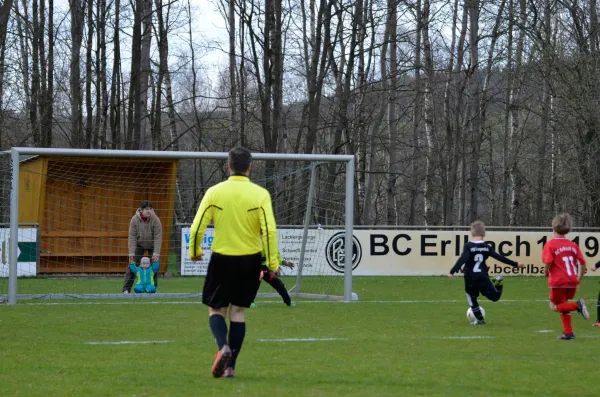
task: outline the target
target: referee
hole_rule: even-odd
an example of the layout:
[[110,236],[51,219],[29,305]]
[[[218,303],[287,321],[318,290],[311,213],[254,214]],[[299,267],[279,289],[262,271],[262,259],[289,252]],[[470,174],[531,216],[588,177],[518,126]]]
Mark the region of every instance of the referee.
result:
[[[249,178],[252,160],[251,153],[245,148],[237,147],[229,150],[228,169],[231,175],[227,180],[208,189],[201,202],[190,231],[189,255],[192,261],[199,261],[203,255],[201,244],[207,226],[212,222],[214,226],[214,239],[212,245],[212,251],[202,293],[202,300],[209,308],[209,324],[219,350],[212,368],[214,378],[234,376],[236,360],[241,349],[246,332],[244,309],[250,307],[259,290],[263,244],[264,246],[267,266],[275,276],[279,277],[279,266],[276,227],[270,194],[267,190],[251,182]],[[230,321],[229,334],[225,319],[230,305],[229,316]]]

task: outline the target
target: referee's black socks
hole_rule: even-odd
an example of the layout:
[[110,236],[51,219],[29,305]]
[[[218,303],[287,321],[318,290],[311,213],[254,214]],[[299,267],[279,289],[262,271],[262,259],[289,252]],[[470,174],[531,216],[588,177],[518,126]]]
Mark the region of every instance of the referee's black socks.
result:
[[229,362],[228,367],[235,368],[236,360],[242,347],[242,346],[246,331],[246,322],[236,322],[230,321],[229,340],[229,346],[232,351],[232,357]]
[[228,331],[226,322],[224,317],[218,314],[214,314],[209,317],[209,323],[211,330],[213,334],[219,350],[221,350],[226,343],[227,345],[227,333]]

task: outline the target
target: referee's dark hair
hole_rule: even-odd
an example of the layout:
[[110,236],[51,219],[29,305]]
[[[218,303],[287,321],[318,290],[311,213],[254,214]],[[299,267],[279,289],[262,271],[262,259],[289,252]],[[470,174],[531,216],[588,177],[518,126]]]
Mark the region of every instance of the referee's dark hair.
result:
[[245,174],[248,170],[252,161],[252,156],[249,150],[245,148],[241,147],[235,147],[230,150],[228,158],[229,165],[234,174]]

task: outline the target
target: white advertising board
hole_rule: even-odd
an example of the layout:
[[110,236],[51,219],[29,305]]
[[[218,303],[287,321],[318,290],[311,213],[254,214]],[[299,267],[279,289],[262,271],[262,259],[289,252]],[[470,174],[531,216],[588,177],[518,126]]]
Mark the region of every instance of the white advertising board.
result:
[[[37,254],[37,229],[33,228],[19,228],[18,233],[18,250],[17,277],[32,276],[36,276],[37,272],[36,258]],[[10,228],[0,228],[0,278],[6,278],[9,274],[9,244]]]
[[[355,230],[353,238],[353,275],[391,276],[430,275],[443,275],[447,274],[461,253],[464,244],[469,238],[469,231],[424,230]],[[519,231],[503,232],[489,231],[485,239],[501,254],[526,265],[525,269],[516,269],[491,259],[486,262],[492,274],[519,274],[537,276],[542,276],[544,266],[540,259],[544,244],[553,237],[551,232],[537,232]],[[321,229],[310,229],[308,233],[304,260],[303,275],[322,275],[343,274],[345,254],[343,230]],[[182,230],[182,275],[205,275],[210,255],[210,248],[213,237],[213,229],[208,229],[203,239],[202,247],[206,257],[200,262],[192,262],[188,256],[189,240],[189,227]],[[285,259],[298,263],[301,249],[302,229],[278,229],[279,250]],[[566,236],[578,243],[586,259],[588,268],[594,265],[600,258],[600,233],[572,233]],[[295,271],[284,270],[285,275],[294,275]],[[588,276],[600,274],[589,272]]]

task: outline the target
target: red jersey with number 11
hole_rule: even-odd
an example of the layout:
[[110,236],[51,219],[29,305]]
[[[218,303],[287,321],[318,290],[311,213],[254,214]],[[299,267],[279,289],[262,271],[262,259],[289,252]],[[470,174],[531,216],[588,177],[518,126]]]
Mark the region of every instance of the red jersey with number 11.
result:
[[547,242],[543,248],[542,261],[550,264],[549,269],[549,274],[548,286],[551,288],[574,288],[578,286],[578,266],[585,266],[585,259],[578,245],[566,238],[556,237]]

